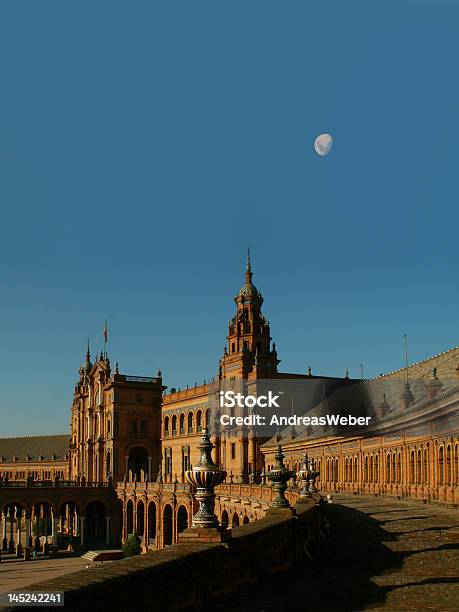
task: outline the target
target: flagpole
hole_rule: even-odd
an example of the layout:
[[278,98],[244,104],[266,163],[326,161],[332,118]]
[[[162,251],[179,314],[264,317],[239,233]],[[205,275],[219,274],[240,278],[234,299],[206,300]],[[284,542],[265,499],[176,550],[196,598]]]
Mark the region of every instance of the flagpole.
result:
[[105,320],[104,329],[104,351],[105,357],[107,357],[107,353],[106,348],[107,348],[108,332],[107,320]]

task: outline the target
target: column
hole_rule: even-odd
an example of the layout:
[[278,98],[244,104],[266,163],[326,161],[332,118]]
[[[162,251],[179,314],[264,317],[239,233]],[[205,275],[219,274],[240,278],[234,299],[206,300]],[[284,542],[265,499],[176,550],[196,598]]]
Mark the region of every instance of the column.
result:
[[26,528],[26,547],[29,548],[31,544],[31,518],[29,514],[26,514],[25,521],[26,525],[25,530]]
[[10,505],[9,513],[10,531],[8,547],[8,552],[13,553],[14,551],[14,545],[13,530],[13,526],[14,518],[11,506]]
[[256,462],[256,440],[253,436],[249,438],[249,462],[251,463],[252,467],[252,473],[256,476],[257,467]]
[[106,522],[106,545],[109,545],[110,543],[110,516],[106,516],[105,518]]
[[152,457],[150,456],[148,456],[148,481],[151,481],[152,479]]
[[75,507],[74,514],[74,535],[77,536],[79,535],[79,525],[77,509]]
[[16,553],[17,557],[23,556],[22,555],[22,545],[21,540],[22,532],[21,534],[22,528],[22,510],[19,508],[16,509],[17,532],[17,538]]
[[5,508],[2,513],[2,550],[5,551],[8,549],[8,545],[6,533],[7,521],[7,512]]
[[85,536],[84,527],[85,516],[80,516],[80,543],[81,545],[84,544],[84,534]]
[[123,515],[122,534],[122,542],[126,541],[127,535],[127,512],[126,503],[127,502],[123,501]]
[[58,523],[58,519],[53,509],[51,509],[52,532],[51,534],[52,536],[52,543],[53,547],[57,547],[57,535]]

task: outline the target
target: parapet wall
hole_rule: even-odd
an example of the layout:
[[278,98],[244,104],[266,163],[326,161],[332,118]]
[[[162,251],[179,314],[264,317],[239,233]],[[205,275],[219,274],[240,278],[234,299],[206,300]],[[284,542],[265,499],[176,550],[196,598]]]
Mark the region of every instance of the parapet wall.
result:
[[291,571],[304,556],[304,545],[318,540],[320,527],[321,513],[319,506],[311,503],[297,506],[296,517],[284,511],[270,511],[264,519],[232,529],[232,539],[222,544],[191,544],[181,543],[133,558],[107,563],[33,585],[34,591],[65,591],[65,610],[126,610],[159,609],[170,610],[200,608],[228,595],[243,591],[271,576]]

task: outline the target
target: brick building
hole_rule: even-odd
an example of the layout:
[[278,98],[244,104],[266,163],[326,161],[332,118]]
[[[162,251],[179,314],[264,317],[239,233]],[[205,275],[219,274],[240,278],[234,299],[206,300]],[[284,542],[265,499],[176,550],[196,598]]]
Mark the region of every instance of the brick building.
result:
[[[194,501],[183,474],[199,460],[198,446],[204,426],[211,427],[214,460],[229,474],[215,505],[221,521],[235,525],[262,517],[272,491],[259,486],[262,472],[272,466],[275,446],[281,443],[288,465],[294,470],[305,451],[313,458],[320,473],[318,482],[322,490],[364,492],[416,497],[458,503],[459,454],[458,447],[459,418],[458,347],[417,364],[364,382],[349,379],[280,371],[276,345],[272,341],[269,322],[262,311],[263,297],[253,282],[251,263],[248,257],[243,285],[235,297],[235,316],[229,321],[224,351],[216,366],[215,376],[205,384],[166,391],[161,372],[151,378],[121,374],[117,365],[112,369],[107,353],[100,353],[93,363],[88,349],[75,386],[71,411],[70,435],[0,439],[0,476],[12,480],[65,481],[66,495],[50,490],[46,509],[32,487],[24,492],[22,511],[62,518],[63,530],[84,540],[85,532],[113,542],[135,530],[141,535],[144,548],[161,547],[177,540],[177,534],[191,522]],[[345,410],[372,416],[372,425],[364,430],[321,427],[283,428],[274,435],[262,434],[255,427],[239,425],[219,430],[217,398],[220,389],[247,390],[256,394],[263,381],[283,382],[287,404],[294,396],[287,385],[301,381],[310,415]],[[5,488],[3,505],[5,534],[6,516],[18,516]]]

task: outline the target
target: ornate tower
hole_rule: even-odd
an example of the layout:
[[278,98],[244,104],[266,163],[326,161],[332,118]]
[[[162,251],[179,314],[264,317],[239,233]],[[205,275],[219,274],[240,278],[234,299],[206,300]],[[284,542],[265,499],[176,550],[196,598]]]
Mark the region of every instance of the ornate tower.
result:
[[160,438],[161,434],[161,407],[162,393],[165,388],[162,384],[162,377],[159,371],[156,377],[143,377],[120,374],[117,363],[112,373],[108,355],[102,353],[92,364],[88,348],[85,362],[79,371],[79,379],[75,387],[71,415],[70,470],[70,479],[84,476],[87,481],[105,482],[111,477],[115,480],[128,479],[149,480],[157,473],[161,458]]
[[220,377],[224,379],[229,378],[275,378],[277,371],[278,360],[274,343],[271,349],[271,339],[269,322],[262,313],[261,309],[263,302],[262,295],[255,286],[252,281],[253,274],[251,269],[250,252],[248,252],[244,284],[234,299],[237,308],[235,316],[229,322],[227,340],[223,356],[220,362]]
[[[219,388],[244,393],[256,393],[257,383],[260,379],[272,379],[277,377],[278,360],[275,344],[271,345],[270,327],[268,321],[262,313],[263,297],[253,283],[250,256],[248,251],[244,284],[234,299],[236,306],[236,315],[229,321],[227,341],[219,366]],[[263,460],[258,446],[266,440],[257,436],[257,432],[246,426],[235,426],[220,432],[221,442],[219,453],[219,461],[226,471],[240,482],[245,482],[259,473]],[[234,409],[232,416],[245,416],[244,409],[239,407]]]

